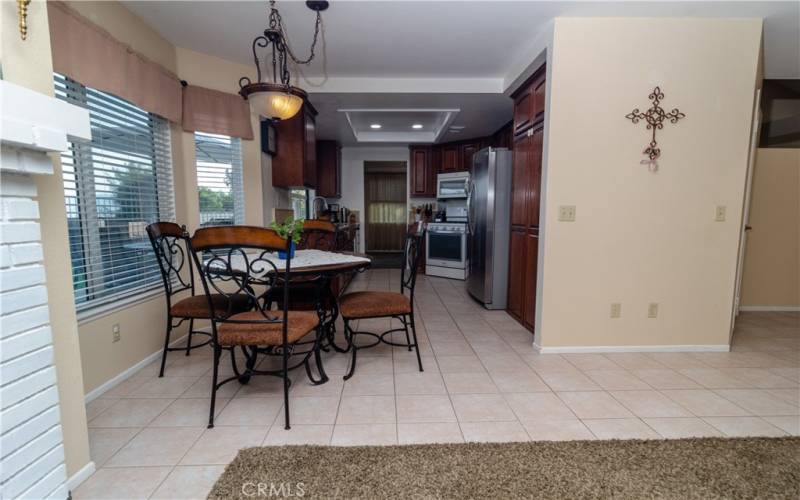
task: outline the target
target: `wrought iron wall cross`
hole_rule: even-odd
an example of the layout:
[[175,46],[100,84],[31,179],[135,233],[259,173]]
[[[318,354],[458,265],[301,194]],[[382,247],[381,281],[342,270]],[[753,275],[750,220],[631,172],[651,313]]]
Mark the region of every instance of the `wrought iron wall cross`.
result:
[[644,160],[640,163],[647,164],[653,170],[657,169],[657,160],[660,156],[661,152],[656,140],[656,130],[663,128],[664,121],[669,120],[670,123],[676,123],[686,115],[675,108],[668,112],[660,107],[660,103],[664,98],[664,94],[658,86],[653,91],[648,97],[653,103],[649,109],[643,112],[636,108],[630,113],[624,116],[635,124],[644,119],[647,124],[646,128],[652,131],[652,138],[649,144],[642,153],[648,156],[649,160]]

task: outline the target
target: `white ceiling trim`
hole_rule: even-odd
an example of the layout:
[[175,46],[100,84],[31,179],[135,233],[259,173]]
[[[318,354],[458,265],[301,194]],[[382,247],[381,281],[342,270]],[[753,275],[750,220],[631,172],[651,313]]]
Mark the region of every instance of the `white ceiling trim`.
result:
[[[384,143],[388,142],[409,143],[434,143],[445,134],[459,112],[459,108],[449,108],[445,109],[437,108],[348,108],[336,110],[344,114],[357,142],[377,142]],[[441,113],[444,118],[435,130],[407,131],[383,131],[379,130],[369,131],[359,131],[353,122],[352,113],[373,113],[377,114],[396,113],[411,113],[409,112],[434,113]]]
[[493,78],[399,78],[361,77],[333,77],[325,78],[307,77],[301,76],[297,79],[297,83],[308,92],[317,93],[477,93],[502,93],[504,89],[504,78],[500,76]]

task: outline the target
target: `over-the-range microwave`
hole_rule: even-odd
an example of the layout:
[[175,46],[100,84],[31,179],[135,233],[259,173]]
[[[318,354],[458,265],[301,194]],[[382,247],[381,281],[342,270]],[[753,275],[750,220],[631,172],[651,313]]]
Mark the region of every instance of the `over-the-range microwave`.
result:
[[455,172],[451,173],[437,174],[437,186],[436,197],[439,199],[466,199],[468,195],[469,179],[470,175],[469,172]]

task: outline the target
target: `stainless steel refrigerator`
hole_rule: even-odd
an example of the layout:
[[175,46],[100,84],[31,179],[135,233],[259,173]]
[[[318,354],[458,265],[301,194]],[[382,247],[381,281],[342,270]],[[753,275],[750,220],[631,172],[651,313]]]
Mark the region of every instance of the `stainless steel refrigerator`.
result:
[[512,152],[505,148],[486,148],[475,153],[470,173],[470,186],[468,194],[468,239],[467,243],[469,264],[467,283],[468,293],[489,309],[506,309],[508,276],[510,225],[510,207],[512,168]]

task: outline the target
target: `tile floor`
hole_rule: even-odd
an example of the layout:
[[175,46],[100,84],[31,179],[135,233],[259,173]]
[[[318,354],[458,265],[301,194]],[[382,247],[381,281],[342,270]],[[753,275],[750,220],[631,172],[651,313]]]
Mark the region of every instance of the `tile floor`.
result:
[[[308,443],[340,445],[454,442],[640,438],[677,438],[693,436],[800,435],[800,315],[785,313],[751,313],[740,316],[731,353],[636,353],[539,355],[532,350],[530,334],[504,312],[486,311],[469,298],[461,282],[421,277],[417,285],[417,323],[425,372],[418,372],[414,353],[386,346],[360,351],[355,377],[346,382],[341,381],[350,355],[330,354],[324,363],[332,380],[323,386],[310,386],[302,370],[295,371],[290,403],[292,430],[283,430],[281,381],[271,377],[254,378],[248,386],[231,383],[218,392],[216,428],[206,429],[210,379],[210,351],[196,351],[188,358],[172,352],[164,379],[157,378],[157,363],[149,366],[87,405],[91,454],[98,470],[74,492],[74,498],[203,498],[239,449],[252,446]],[[397,290],[400,273],[381,269],[359,276],[351,289]],[[361,321],[360,329],[385,330],[390,320]]]

